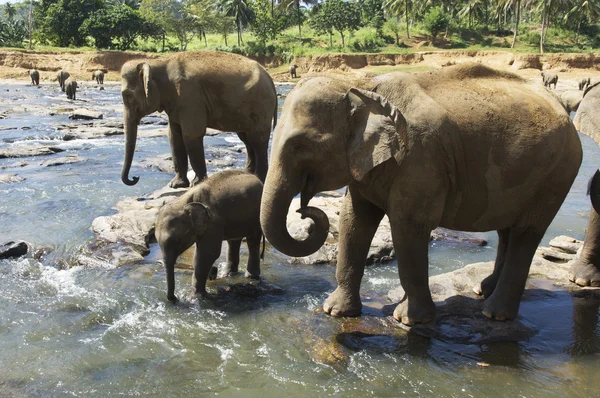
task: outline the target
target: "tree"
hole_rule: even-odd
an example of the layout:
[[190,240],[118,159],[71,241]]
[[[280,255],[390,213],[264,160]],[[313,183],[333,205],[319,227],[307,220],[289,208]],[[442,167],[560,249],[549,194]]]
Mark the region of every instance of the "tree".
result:
[[90,15],[103,7],[103,0],[42,0],[39,7],[35,10],[35,18],[40,28],[40,34],[42,38],[62,47],[71,45],[80,46],[84,45],[87,37],[79,32],[79,28]]
[[384,0],[383,6],[386,11],[393,15],[399,16],[404,14],[406,21],[406,29],[407,37],[410,38],[409,27],[409,16],[413,9],[413,0]]
[[4,13],[9,21],[12,21],[14,18],[16,14],[16,10],[14,6],[11,3],[7,2],[4,7]]
[[211,30],[218,33],[222,36],[224,40],[225,46],[228,46],[227,39],[228,35],[233,33],[235,29],[235,22],[233,18],[226,15],[222,13],[216,13],[213,18],[211,22],[210,29]]
[[425,15],[423,21],[423,26],[431,36],[432,40],[436,38],[439,33],[446,29],[449,22],[447,15],[444,11],[443,8],[438,6],[439,7],[432,7]]
[[331,36],[334,30],[339,31],[342,41],[342,47],[345,47],[345,39],[344,32],[357,30],[361,25],[361,12],[358,3],[341,0],[326,0],[322,5],[314,17],[313,25],[319,31],[330,33],[330,44],[331,42]]
[[11,47],[23,47],[23,42],[25,39],[27,32],[25,26],[24,21],[20,20],[10,19],[6,21],[0,21],[0,46]]
[[362,21],[366,26],[370,26],[376,29],[377,34],[379,37],[383,36],[383,27],[385,22],[385,18],[383,4],[383,0],[359,0],[360,9],[362,10]]
[[159,27],[159,36],[162,37],[162,51],[164,51],[165,42],[167,33],[170,33],[176,36],[180,44],[180,50],[185,50],[188,44],[198,32],[198,27],[196,19],[190,11],[190,7],[194,4],[188,0],[142,0],[140,7],[140,15],[145,19],[153,23]]
[[250,4],[250,0],[222,0],[220,4],[220,8],[224,14],[228,16],[233,17],[236,23],[236,29],[238,37],[238,46],[241,46],[242,41],[242,30],[243,26],[250,24],[254,18],[253,10]]
[[576,21],[575,43],[579,45],[579,37],[581,26],[583,21],[587,18],[588,21],[593,21],[597,19],[600,15],[600,5],[597,1],[591,0],[577,0],[571,4],[571,7],[565,15],[564,18],[565,21],[574,20]]
[[387,20],[384,25],[383,28],[391,33],[395,36],[396,41],[396,45],[400,46],[400,42],[399,38],[401,29],[402,29],[399,21],[397,17],[392,17]]
[[135,44],[137,38],[145,38],[156,35],[158,28],[154,25],[141,17],[139,12],[124,4],[120,4],[102,9],[85,20],[80,29],[82,33],[94,37],[96,48],[117,48],[123,51],[128,49]]
[[328,33],[329,37],[329,47],[332,47],[332,39],[334,31],[333,24],[329,15],[323,12],[322,8],[318,9],[319,10],[314,10],[309,20],[309,24],[314,31],[318,34]]
[[301,28],[303,23],[305,19],[301,9],[305,8],[300,4],[303,3],[309,6],[314,6],[318,4],[318,0],[282,0],[279,6],[286,10],[291,10],[291,9],[295,10],[296,18],[296,22],[298,26],[299,34],[299,39],[302,44],[302,32]]
[[466,0],[464,6],[459,10],[458,14],[459,18],[463,19],[467,18],[468,22],[468,28],[471,29],[472,27],[474,18],[477,19],[482,19],[484,13],[484,9],[483,0]]
[[256,36],[260,44],[264,45],[268,39],[275,39],[281,30],[281,25],[276,17],[271,14],[271,0],[256,0],[253,4],[254,13],[255,17],[252,23],[252,29]]

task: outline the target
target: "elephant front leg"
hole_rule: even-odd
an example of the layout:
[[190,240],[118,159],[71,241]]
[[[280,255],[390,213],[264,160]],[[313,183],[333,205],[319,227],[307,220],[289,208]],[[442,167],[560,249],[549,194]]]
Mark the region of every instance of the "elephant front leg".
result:
[[174,293],[175,289],[175,279],[174,270],[177,256],[167,255],[164,259],[164,265],[167,282],[167,299],[173,303],[175,303],[179,301],[177,297],[176,297]]
[[173,163],[176,175],[170,182],[169,186],[173,188],[188,187],[190,184],[187,177],[188,165],[188,158],[183,139],[181,126],[179,124],[169,121],[169,129],[168,133]]
[[429,289],[428,270],[428,249],[431,229],[407,220],[396,220],[392,229],[392,237],[398,261],[398,271],[401,284],[405,292],[405,297],[396,307],[393,314],[395,319],[407,325],[413,325],[417,323],[425,323],[431,321],[435,316],[435,306]]
[[325,312],[334,316],[357,316],[361,314],[362,305],[360,297],[360,288],[367,256],[374,235],[384,214],[382,210],[366,200],[358,193],[349,188],[344,201],[339,223],[339,233],[338,256],[336,271],[338,286],[334,292],[328,297],[323,306]]
[[217,239],[210,239],[200,242],[196,242],[196,249],[193,260],[194,266],[193,282],[194,288],[194,293],[196,297],[206,295],[206,283],[212,267],[215,262],[219,257],[221,250],[222,241]]
[[509,229],[497,230],[499,238],[496,258],[493,272],[481,282],[479,286],[475,286],[473,290],[476,294],[481,295],[485,298],[489,297],[495,289],[504,265],[508,243]]
[[589,286],[600,287],[600,215],[591,207],[590,212],[590,216],[585,236],[584,245],[580,254],[573,262],[569,271],[569,280],[581,286]]
[[242,239],[236,239],[234,240],[228,240],[228,247],[226,263],[225,272],[224,271],[225,276],[231,276],[237,274],[239,269],[239,263],[240,259],[239,255]]
[[246,238],[249,254],[247,269],[245,273],[245,277],[249,278],[258,279],[260,278],[260,245],[262,234],[259,229],[259,231],[257,234],[249,236]]

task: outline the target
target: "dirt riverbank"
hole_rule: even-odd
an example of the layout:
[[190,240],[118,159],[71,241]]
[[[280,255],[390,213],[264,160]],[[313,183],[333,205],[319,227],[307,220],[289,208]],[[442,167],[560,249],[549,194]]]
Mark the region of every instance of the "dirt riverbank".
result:
[[[319,54],[295,58],[292,62],[298,65],[300,77],[332,72],[362,76],[376,75],[394,70],[414,71],[435,69],[463,62],[479,62],[497,68],[511,70],[528,77],[534,77],[541,70],[551,69],[568,78],[600,74],[600,54],[515,54],[499,51],[425,51],[409,54]],[[156,58],[161,56],[151,53],[107,51],[103,52],[37,52],[6,50],[0,50],[0,79],[28,79],[27,70],[35,68],[40,71],[42,81],[54,80],[57,71],[63,69],[68,71],[78,80],[90,80],[92,71],[99,69],[106,71],[106,81],[118,81],[121,66],[129,60],[141,58]],[[272,60],[261,60],[269,70],[276,81],[290,81],[286,67]]]

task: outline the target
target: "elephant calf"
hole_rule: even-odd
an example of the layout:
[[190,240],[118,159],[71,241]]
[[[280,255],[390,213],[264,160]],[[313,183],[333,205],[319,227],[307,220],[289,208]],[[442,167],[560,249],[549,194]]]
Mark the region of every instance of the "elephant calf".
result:
[[558,77],[555,73],[544,71],[542,71],[541,74],[543,82],[545,87],[550,87],[553,83],[554,85],[554,89],[556,89],[557,81],[558,81]]
[[298,65],[292,64],[289,68],[290,77],[293,78],[297,78],[297,71]]
[[78,85],[76,81],[70,78],[66,80],[65,85],[65,89],[67,96],[68,99],[72,100],[76,100],[76,92]]
[[92,73],[92,77],[91,80],[96,80],[97,84],[103,84],[104,78],[104,72],[101,70],[97,70]]
[[584,78],[583,78],[578,81],[578,87],[580,91],[582,91],[586,89],[586,88],[590,86],[591,81],[590,77],[586,77]]
[[39,81],[40,77],[39,73],[40,72],[35,69],[33,69],[28,72],[31,79],[32,85],[39,85]]
[[62,91],[65,92],[66,88],[65,84],[67,80],[68,78],[69,80],[70,74],[67,72],[62,70],[57,73],[57,80]]
[[249,255],[246,277],[258,278],[260,274],[260,240],[262,236],[259,218],[263,184],[254,174],[240,170],[227,170],[211,176],[188,190],[184,195],[162,207],[157,216],[155,234],[162,252],[167,279],[167,298],[174,303],[178,300],[174,293],[175,287],[174,268],[177,257],[196,242],[193,283],[196,296],[206,294],[205,285],[214,262],[220,257],[222,241],[227,239],[228,249],[226,267],[226,274],[230,275],[238,272],[240,244],[243,238],[247,240]]

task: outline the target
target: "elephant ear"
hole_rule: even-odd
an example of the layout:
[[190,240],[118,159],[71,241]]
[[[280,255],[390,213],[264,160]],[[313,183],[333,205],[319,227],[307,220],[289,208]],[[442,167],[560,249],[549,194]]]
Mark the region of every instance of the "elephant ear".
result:
[[149,101],[150,90],[149,87],[150,87],[151,73],[150,65],[147,63],[140,63],[137,68],[141,78],[145,96],[146,98],[146,103],[150,102]]
[[397,108],[382,96],[376,93],[356,88],[352,88],[347,92],[346,97],[350,107],[350,134],[347,151],[350,169],[355,180],[360,181],[373,168],[393,157],[399,165],[408,149],[408,143],[407,124],[405,118]]
[[185,205],[184,210],[189,217],[191,221],[194,233],[199,236],[203,235],[206,230],[210,217],[208,209],[204,204],[197,202],[193,202]]

